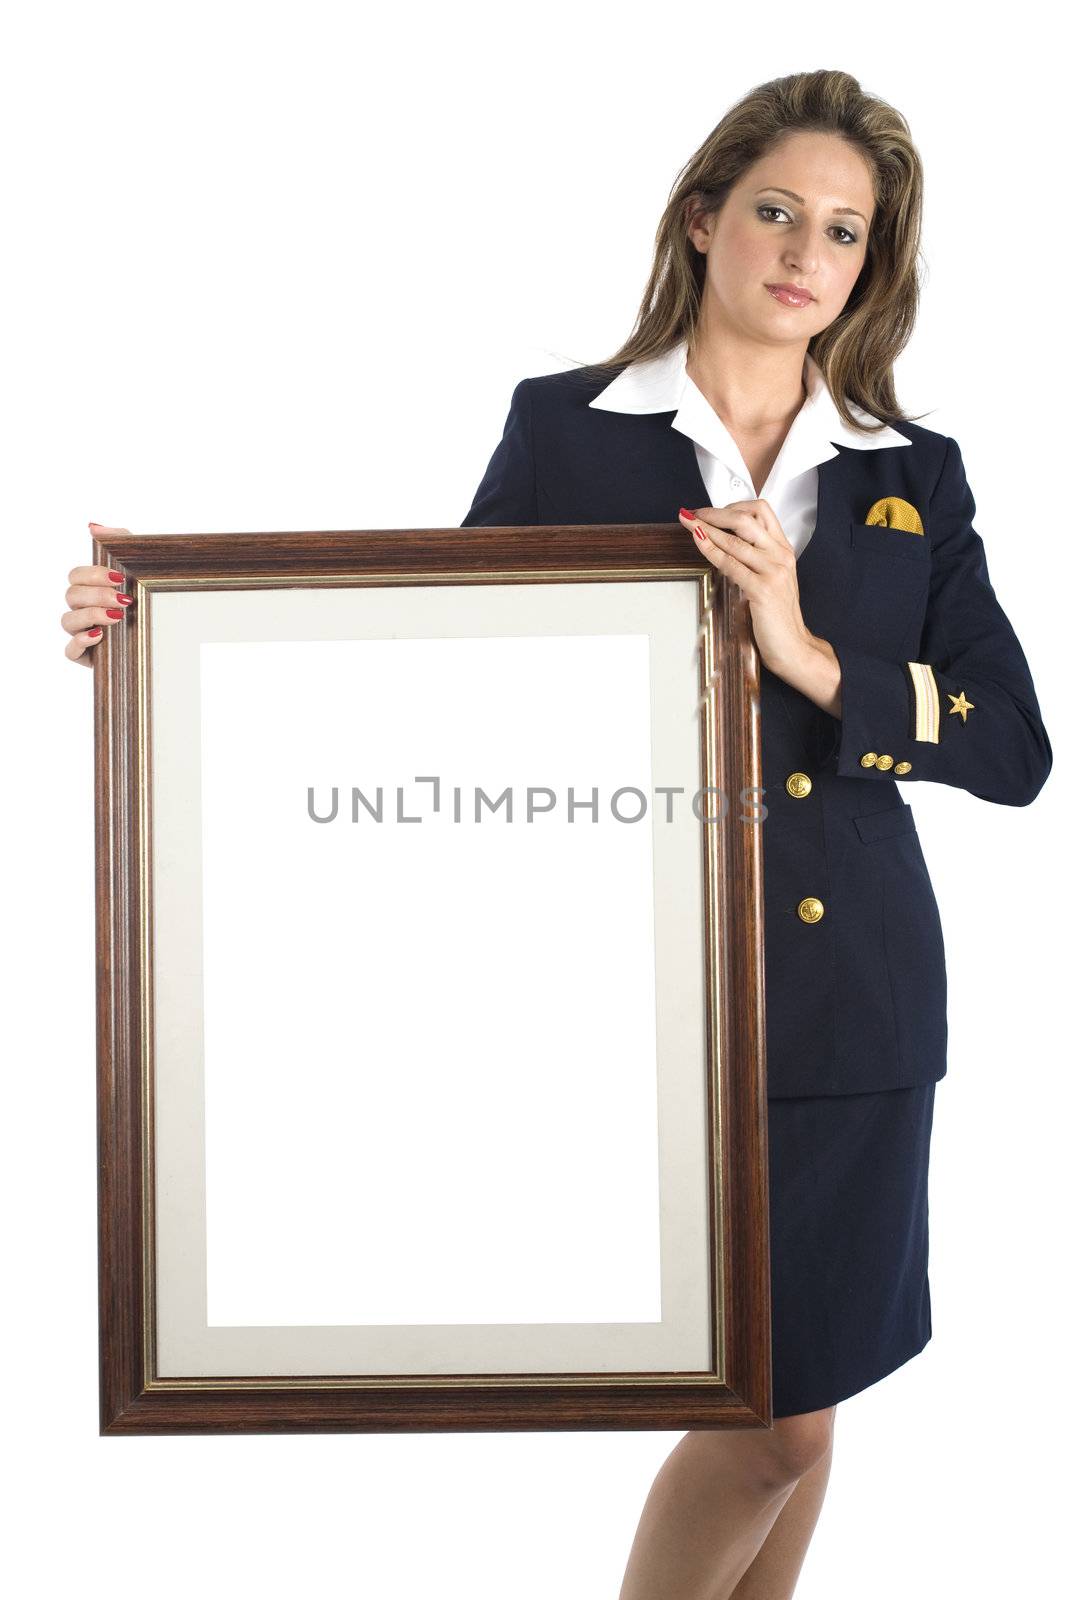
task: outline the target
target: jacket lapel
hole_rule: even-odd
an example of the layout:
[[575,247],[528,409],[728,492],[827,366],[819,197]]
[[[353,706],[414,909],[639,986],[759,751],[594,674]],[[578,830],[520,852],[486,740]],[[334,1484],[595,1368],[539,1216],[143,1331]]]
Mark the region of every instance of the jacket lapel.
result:
[[[663,520],[676,520],[679,507],[697,509],[709,504],[708,491],[698,463],[694,441],[671,426],[668,419],[657,444],[655,458],[656,500],[663,505]],[[815,524],[811,537],[798,558],[797,566],[798,586],[803,600],[807,590],[813,597],[817,588],[817,572],[824,562],[827,542],[837,539],[848,538],[848,521],[838,512],[844,503],[842,491],[842,467],[847,458],[840,454],[817,464],[817,503]],[[659,424],[666,419],[657,417],[644,419]]]

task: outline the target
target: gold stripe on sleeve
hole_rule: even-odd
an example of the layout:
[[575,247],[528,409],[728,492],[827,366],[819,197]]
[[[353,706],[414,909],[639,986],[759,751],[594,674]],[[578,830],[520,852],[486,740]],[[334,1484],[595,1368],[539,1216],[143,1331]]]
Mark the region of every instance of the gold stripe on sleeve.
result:
[[939,706],[936,680],[931,665],[909,661],[907,664],[910,672],[913,692],[913,737],[916,741],[939,742]]

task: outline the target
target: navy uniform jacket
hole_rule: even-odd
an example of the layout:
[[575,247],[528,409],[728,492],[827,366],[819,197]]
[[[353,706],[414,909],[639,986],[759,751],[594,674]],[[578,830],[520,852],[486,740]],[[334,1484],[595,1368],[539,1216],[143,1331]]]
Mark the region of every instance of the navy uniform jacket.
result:
[[[934,1082],[947,1071],[947,1002],[945,953],[939,912],[911,809],[898,787],[919,780],[949,784],[996,803],[1023,807],[1035,798],[1050,772],[1052,752],[1023,650],[990,584],[982,539],[972,525],[975,507],[956,440],[905,420],[892,425],[911,440],[910,449],[842,449],[819,467],[815,533],[796,561],[801,610],[808,629],[831,642],[842,666],[841,719],[832,717],[761,664],[767,1078],[770,1097],[854,1093]],[[671,426],[673,413],[622,414],[589,407],[611,378],[588,367],[519,381],[503,431],[462,527],[676,522],[678,509],[709,504],[692,440]],[[924,537],[901,526],[867,524],[869,508],[885,496],[907,501],[918,513]]]

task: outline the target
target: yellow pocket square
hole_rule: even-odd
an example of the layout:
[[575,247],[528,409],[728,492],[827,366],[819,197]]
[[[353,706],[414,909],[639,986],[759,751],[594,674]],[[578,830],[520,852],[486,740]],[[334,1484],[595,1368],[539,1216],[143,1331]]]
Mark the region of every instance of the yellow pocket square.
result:
[[924,531],[918,510],[904,499],[891,496],[882,498],[873,504],[864,519],[867,524],[886,526],[922,535]]

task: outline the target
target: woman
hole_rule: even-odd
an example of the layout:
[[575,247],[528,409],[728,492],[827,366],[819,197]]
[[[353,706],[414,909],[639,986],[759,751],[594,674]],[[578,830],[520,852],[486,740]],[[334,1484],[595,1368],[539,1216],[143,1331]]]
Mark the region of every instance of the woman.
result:
[[1052,753],[1022,649],[991,587],[958,444],[901,415],[891,372],[916,316],[922,169],[903,118],[844,72],[818,70],[761,85],[730,111],[679,175],[657,232],[655,260],[634,333],[609,362],[523,381],[464,526],[665,522],[676,517],[697,551],[747,595],[761,670],[774,1423],[770,1430],[688,1432],[659,1472],[640,1521],[619,1600],[783,1600],[792,1593],[827,1487],[836,1405],[913,1358],[929,1340],[927,1169],[935,1086],[946,1070],[946,985],[940,918],[912,815],[897,786],[918,780],[948,783],[1000,804],[1028,805],[1048,778]]
[[[899,797],[898,780],[947,782],[998,804],[1027,805],[1046,781],[1052,756],[1023,652],[991,588],[957,443],[904,418],[896,403],[891,366],[913,327],[922,173],[903,118],[842,72],[811,72],[762,85],[731,110],[678,177],[658,231],[655,263],[634,334],[609,363],[522,381],[464,526],[662,522],[675,518],[706,560],[745,591],[761,665],[772,1285],[773,1428],[687,1432],[652,1484],[623,1580],[620,1600],[781,1600],[792,1593],[827,1487],[836,1405],[917,1355],[931,1335],[927,1261],[927,1167],[935,1082],[946,1072],[944,958],[939,918],[910,809]],[[63,619],[69,658],[91,665],[93,644],[123,617],[121,575],[90,565],[72,570]]]

